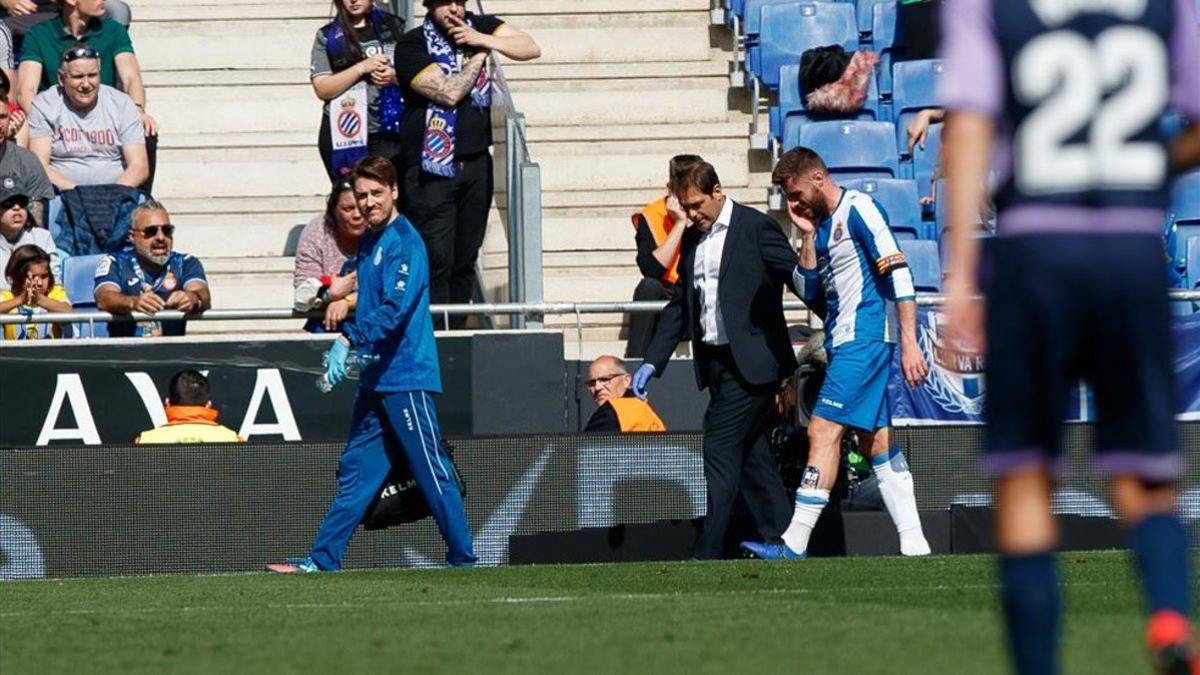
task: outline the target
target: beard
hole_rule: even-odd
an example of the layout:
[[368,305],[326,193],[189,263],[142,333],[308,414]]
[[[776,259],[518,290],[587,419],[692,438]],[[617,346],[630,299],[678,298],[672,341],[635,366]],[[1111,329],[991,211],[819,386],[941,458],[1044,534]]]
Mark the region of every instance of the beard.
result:
[[148,250],[138,252],[141,257],[157,266],[163,266],[170,260],[170,253],[159,255],[157,255]]

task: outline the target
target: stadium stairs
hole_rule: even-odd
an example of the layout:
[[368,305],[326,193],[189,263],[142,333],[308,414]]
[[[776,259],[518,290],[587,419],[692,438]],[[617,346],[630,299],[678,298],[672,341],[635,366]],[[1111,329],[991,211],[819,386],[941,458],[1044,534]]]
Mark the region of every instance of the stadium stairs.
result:
[[[536,36],[544,57],[529,64],[503,63],[517,108],[526,114],[531,156],[542,166],[545,296],[548,301],[625,301],[638,281],[630,214],[661,193],[668,159],[678,152],[696,152],[713,162],[736,200],[764,208],[770,158],[747,150],[748,104],[742,91],[729,89],[730,36],[723,28],[710,26],[708,0],[576,0],[566,3],[543,0],[489,0],[485,8]],[[329,18],[330,3],[322,0],[246,4],[240,0],[139,0],[132,32],[149,88],[149,107],[162,127],[156,190],[179,226],[178,247],[202,258],[213,282],[215,306],[226,308],[289,306],[292,259],[285,254],[290,233],[320,210],[326,183],[315,146],[320,109],[308,83],[307,66],[314,31]],[[484,248],[485,285],[493,299],[504,300],[507,259],[503,214],[506,200],[500,183]],[[622,351],[621,316],[584,316],[585,354]],[[195,323],[195,332],[275,332],[295,330],[296,322]],[[548,324],[566,328],[569,353],[575,353],[574,317],[548,317]]]

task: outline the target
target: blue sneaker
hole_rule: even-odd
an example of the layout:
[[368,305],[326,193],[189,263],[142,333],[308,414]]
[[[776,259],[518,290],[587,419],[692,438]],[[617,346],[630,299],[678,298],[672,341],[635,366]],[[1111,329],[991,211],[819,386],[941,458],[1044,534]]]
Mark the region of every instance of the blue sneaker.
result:
[[808,557],[807,551],[800,553],[796,553],[783,543],[771,543],[747,541],[740,542],[740,548],[754,558],[766,560],[804,559]]
[[310,573],[320,572],[321,571],[311,557],[305,557],[303,558],[290,558],[282,562],[269,563],[264,567],[267,572],[283,574]]

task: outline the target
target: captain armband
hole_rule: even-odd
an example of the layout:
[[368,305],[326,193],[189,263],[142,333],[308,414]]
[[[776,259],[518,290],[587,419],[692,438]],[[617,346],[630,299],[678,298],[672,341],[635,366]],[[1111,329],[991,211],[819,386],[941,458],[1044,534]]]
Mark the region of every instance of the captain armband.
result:
[[887,255],[877,260],[876,265],[878,270],[881,275],[887,275],[892,273],[897,270],[907,268],[908,264],[903,253],[898,252],[893,254]]

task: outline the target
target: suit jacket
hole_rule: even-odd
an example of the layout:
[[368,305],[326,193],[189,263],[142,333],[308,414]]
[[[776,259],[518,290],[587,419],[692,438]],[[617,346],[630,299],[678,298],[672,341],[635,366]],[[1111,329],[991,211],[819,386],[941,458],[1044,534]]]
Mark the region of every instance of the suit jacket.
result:
[[[795,292],[793,273],[797,266],[797,256],[775,221],[757,210],[735,203],[723,247],[718,282],[718,302],[722,312],[725,330],[737,369],[749,384],[762,385],[780,381],[795,372],[797,365],[782,310],[782,289],[785,284]],[[710,386],[707,375],[706,351],[702,348],[703,330],[700,324],[700,301],[694,283],[695,251],[704,234],[693,226],[684,234],[681,244],[678,290],[660,314],[655,333],[646,352],[645,362],[654,365],[657,377],[663,373],[676,346],[687,335],[691,335],[697,381],[702,389]]]

